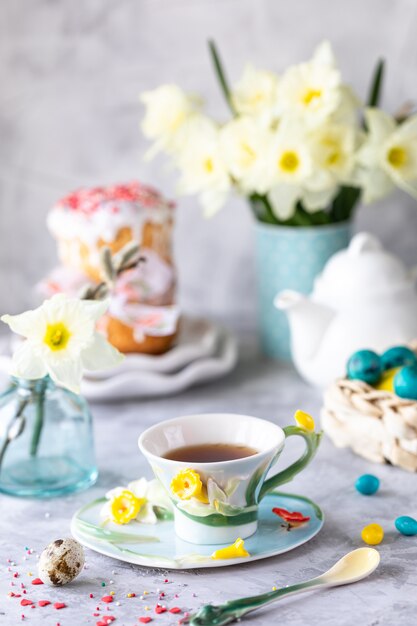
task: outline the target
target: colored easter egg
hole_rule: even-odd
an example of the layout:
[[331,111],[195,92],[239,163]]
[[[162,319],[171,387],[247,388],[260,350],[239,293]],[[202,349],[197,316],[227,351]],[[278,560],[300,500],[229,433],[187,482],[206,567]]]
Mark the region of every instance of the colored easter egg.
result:
[[381,361],[383,370],[387,370],[398,367],[405,366],[410,366],[417,365],[417,358],[414,352],[409,348],[405,346],[395,346],[385,351],[381,356]]
[[382,372],[381,378],[378,383],[374,385],[375,389],[383,391],[386,391],[394,393],[394,380],[395,376],[402,367],[397,367]]
[[396,394],[400,397],[408,399],[417,400],[417,365],[412,366],[407,366],[400,369],[397,373],[394,378],[394,390]]
[[408,536],[412,536],[417,535],[417,520],[409,516],[399,516],[395,521],[395,526],[398,531],[402,534]]
[[382,369],[381,360],[378,354],[370,350],[359,350],[351,355],[347,364],[347,375],[349,379],[353,379],[360,380],[372,385],[378,382],[382,373]]
[[366,526],[362,529],[361,536],[363,541],[369,545],[377,545],[381,543],[384,536],[384,532],[382,527],[379,524],[373,523]]
[[360,494],[367,495],[373,495],[378,491],[380,483],[379,479],[375,476],[370,474],[364,474],[357,479],[355,483],[355,487]]

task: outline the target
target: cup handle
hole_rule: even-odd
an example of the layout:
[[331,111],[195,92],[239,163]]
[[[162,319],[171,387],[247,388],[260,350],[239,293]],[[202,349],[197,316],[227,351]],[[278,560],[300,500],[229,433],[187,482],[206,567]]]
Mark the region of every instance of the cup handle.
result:
[[322,434],[307,430],[297,426],[288,426],[283,429],[286,438],[295,435],[301,436],[305,440],[306,448],[304,452],[300,458],[288,467],[269,478],[264,481],[259,494],[260,501],[266,494],[280,485],[290,482],[294,476],[304,469],[313,458],[317,450]]

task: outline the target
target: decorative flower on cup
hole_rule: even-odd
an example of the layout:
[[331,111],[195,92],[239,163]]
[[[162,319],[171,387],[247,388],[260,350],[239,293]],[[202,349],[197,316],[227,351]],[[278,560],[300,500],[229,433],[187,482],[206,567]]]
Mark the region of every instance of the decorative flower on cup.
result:
[[15,332],[25,338],[15,351],[12,361],[11,375],[29,380],[40,379],[47,375],[56,383],[78,393],[84,370],[102,370],[116,366],[124,357],[120,352],[110,345],[104,336],[96,332],[96,323],[108,308],[108,301],[91,301],[69,298],[62,294],[57,294],[37,308],[18,315],[4,315],[0,318]]
[[148,482],[145,478],[141,478],[128,484],[127,488],[121,487],[117,487],[109,491],[106,495],[107,500],[101,511],[101,516],[107,521],[111,521],[116,524],[122,525],[127,524],[134,520],[141,523],[148,524],[156,524],[159,519],[166,519],[172,517],[172,505],[170,500],[164,489],[156,478]]
[[307,413],[301,410],[297,410],[295,413],[294,418],[298,426],[303,429],[310,432],[314,432],[315,427],[315,423],[313,418]]
[[192,498],[204,503],[208,503],[207,492],[206,488],[204,486],[198,473],[191,469],[183,469],[171,480],[171,492],[181,500],[189,500]]

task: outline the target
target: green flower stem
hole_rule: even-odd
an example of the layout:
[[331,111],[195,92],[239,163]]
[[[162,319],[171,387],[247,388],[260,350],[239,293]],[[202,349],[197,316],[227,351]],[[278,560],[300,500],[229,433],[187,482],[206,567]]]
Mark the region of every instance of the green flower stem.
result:
[[236,115],[236,111],[234,107],[230,89],[228,83],[218,51],[215,42],[210,39],[208,43],[211,57],[217,78],[226,101],[233,115]]
[[46,383],[44,380],[40,382],[40,387],[37,393],[36,402],[35,419],[34,428],[31,441],[30,448],[30,453],[31,457],[36,456],[39,444],[44,421],[45,393],[46,387]]

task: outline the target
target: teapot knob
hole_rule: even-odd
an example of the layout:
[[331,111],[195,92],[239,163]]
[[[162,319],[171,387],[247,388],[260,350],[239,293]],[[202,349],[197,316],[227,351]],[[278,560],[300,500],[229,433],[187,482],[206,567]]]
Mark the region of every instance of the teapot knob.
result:
[[382,249],[382,245],[379,239],[373,235],[366,232],[362,232],[357,234],[353,237],[349,246],[349,253],[355,256],[367,251],[378,250]]

